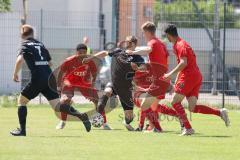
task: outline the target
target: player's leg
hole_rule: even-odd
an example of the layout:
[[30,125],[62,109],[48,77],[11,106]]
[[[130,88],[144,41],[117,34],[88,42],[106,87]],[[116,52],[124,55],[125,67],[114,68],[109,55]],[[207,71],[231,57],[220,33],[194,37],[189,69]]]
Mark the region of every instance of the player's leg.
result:
[[89,132],[91,129],[91,124],[89,120],[88,115],[85,113],[81,113],[75,109],[75,108],[67,104],[61,103],[58,95],[57,92],[53,91],[51,88],[47,87],[45,89],[41,91],[43,95],[47,98],[50,104],[54,110],[54,111],[58,112],[62,112],[78,118],[82,121],[85,127],[87,132]]
[[190,123],[188,119],[185,111],[184,108],[181,103],[185,97],[184,95],[176,93],[175,92],[171,103],[171,104],[176,111],[178,116],[180,120],[184,125],[185,128],[183,132],[182,131],[182,135],[190,135],[194,133],[194,130],[192,128]]
[[130,96],[126,99],[127,98],[123,98],[119,97],[120,99],[121,104],[124,110],[124,113],[125,119],[123,123],[123,124],[127,129],[129,131],[134,131],[134,128],[129,124],[133,121],[134,117],[133,110],[134,105],[132,101],[131,100],[131,96],[129,95]]
[[27,103],[32,99],[36,97],[40,92],[40,90],[41,86],[38,85],[31,82],[21,91],[21,93],[18,98],[18,116],[19,120],[20,128],[17,129],[10,132],[13,136],[25,136],[26,134],[26,128],[27,110]]
[[18,116],[19,120],[20,128],[19,128],[16,130],[11,131],[10,133],[15,136],[25,136],[26,134],[26,124],[27,112],[27,108],[26,106],[29,101],[29,99],[25,97],[21,94],[20,95],[18,98]]
[[226,109],[217,109],[210,107],[206,105],[203,105],[197,104],[197,97],[193,96],[187,98],[190,112],[197,113],[206,114],[215,115],[221,117],[221,118],[225,123],[226,126],[229,126],[230,124],[229,117],[228,119],[228,114]]
[[[60,103],[65,104],[71,105],[72,103],[73,91],[72,93],[62,92],[61,94]],[[66,113],[62,112],[60,112],[60,122],[57,124],[56,129],[63,129],[65,127],[68,116]]]

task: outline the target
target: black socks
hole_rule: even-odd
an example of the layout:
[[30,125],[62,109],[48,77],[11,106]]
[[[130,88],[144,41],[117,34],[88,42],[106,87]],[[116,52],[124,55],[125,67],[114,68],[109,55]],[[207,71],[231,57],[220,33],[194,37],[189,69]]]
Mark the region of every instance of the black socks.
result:
[[26,123],[27,111],[27,107],[25,106],[20,106],[18,107],[18,111],[19,125],[20,123],[21,130],[25,132],[26,130]]

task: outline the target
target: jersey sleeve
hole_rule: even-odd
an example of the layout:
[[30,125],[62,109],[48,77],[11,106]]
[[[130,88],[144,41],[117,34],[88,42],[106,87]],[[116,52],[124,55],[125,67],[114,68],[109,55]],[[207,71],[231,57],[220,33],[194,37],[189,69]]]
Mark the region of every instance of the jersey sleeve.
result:
[[46,59],[47,61],[51,61],[52,60],[51,56],[49,52],[45,47],[44,49],[46,52]]
[[119,53],[123,50],[119,48],[117,48],[112,51],[107,54],[111,57],[114,56],[115,56],[119,54],[121,54]]
[[188,53],[187,55],[188,52],[186,47],[182,46],[183,47],[179,47],[178,52],[178,57],[180,58],[187,57]]
[[22,55],[24,55],[30,52],[29,48],[25,45],[22,45],[20,49],[19,48],[17,56]]

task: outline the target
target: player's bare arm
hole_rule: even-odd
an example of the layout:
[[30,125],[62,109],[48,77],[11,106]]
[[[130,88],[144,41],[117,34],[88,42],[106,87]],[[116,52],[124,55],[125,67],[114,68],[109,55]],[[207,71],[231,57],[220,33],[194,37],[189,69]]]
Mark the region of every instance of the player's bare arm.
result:
[[22,55],[19,55],[17,58],[15,65],[15,67],[13,75],[13,81],[18,82],[20,82],[18,75],[19,72],[22,66],[24,60]]
[[139,47],[134,50],[135,51],[130,50],[126,50],[126,54],[127,53],[130,55],[138,55],[145,56],[149,55],[150,52],[152,52],[152,48],[147,46],[143,47]]
[[180,59],[180,63],[171,71],[168,73],[164,75],[164,78],[168,80],[169,79],[171,79],[174,74],[178,73],[184,69],[187,65],[187,57],[184,57]]
[[85,58],[83,59],[83,63],[87,63],[95,58],[100,58],[101,59],[105,58],[108,54],[108,52],[106,51],[101,51],[87,58]]

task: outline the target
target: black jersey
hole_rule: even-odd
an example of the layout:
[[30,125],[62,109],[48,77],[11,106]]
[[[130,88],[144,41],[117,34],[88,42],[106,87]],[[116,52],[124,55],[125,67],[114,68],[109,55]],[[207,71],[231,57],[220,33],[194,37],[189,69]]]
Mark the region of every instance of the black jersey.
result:
[[108,54],[112,57],[111,68],[111,73],[113,86],[123,87],[124,85],[124,89],[126,87],[131,87],[132,85],[132,78],[134,74],[134,71],[131,66],[131,62],[138,63],[143,63],[144,61],[144,60],[141,56],[137,55],[129,55],[123,50],[118,48]]
[[27,65],[31,72],[31,80],[47,80],[52,72],[50,66],[49,67],[49,62],[51,59],[51,57],[48,51],[43,44],[35,39],[31,38],[28,39],[22,42],[20,52],[19,50],[19,55],[23,55],[23,57]]

